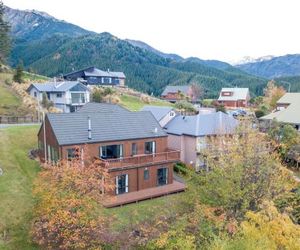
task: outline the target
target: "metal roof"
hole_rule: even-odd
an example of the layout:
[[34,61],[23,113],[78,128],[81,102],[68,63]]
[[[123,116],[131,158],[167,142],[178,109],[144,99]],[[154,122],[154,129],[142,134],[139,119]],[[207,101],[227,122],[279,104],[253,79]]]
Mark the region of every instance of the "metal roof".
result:
[[178,86],[172,86],[168,85],[164,90],[161,95],[167,95],[169,93],[177,93],[179,91],[183,93],[187,94],[190,87],[191,86],[186,85]]
[[300,103],[300,93],[286,93],[285,95],[280,98],[277,102],[277,104],[289,104],[293,103],[298,102]]
[[145,106],[140,110],[143,111],[150,111],[153,115],[157,121],[159,121],[165,117],[169,112],[173,110],[173,108],[171,107],[154,106],[153,106]]
[[35,83],[31,84],[27,91],[30,91],[33,87],[37,89],[38,91],[43,92],[65,92],[69,90],[78,85],[85,90],[89,90],[88,89],[85,85],[80,82],[76,81],[65,81],[61,82],[53,82],[39,83]]
[[[159,124],[150,112],[146,111],[134,112],[127,111],[124,109],[117,109],[111,105],[110,108],[106,105],[106,110],[101,112],[86,112],[64,113],[52,113],[46,114],[59,144],[60,145],[73,145],[89,143],[103,142],[125,140],[148,138],[167,136],[166,132],[161,128]],[[91,120],[92,133],[92,139],[88,140],[88,116]]]
[[83,69],[69,73],[64,75],[64,77],[69,77],[67,76],[72,75],[81,72],[86,76],[104,77],[113,77],[122,78],[126,78],[125,74],[122,72],[118,72],[108,71],[101,70],[95,67],[90,67]]
[[230,134],[234,133],[235,130],[239,123],[238,121],[231,116],[222,112],[216,112],[218,113],[204,114],[200,114],[192,116],[184,116],[180,115],[171,120],[165,127],[166,131],[170,134],[195,136],[197,137],[202,136],[213,135]]
[[77,112],[91,112],[89,113],[98,112],[111,112],[109,111],[118,112],[123,112],[125,111],[130,112],[130,111],[123,107],[118,105],[107,103],[100,103],[91,102],[87,103],[78,110]]
[[[246,100],[249,94],[249,88],[222,88],[222,89],[219,96],[218,100],[221,101],[233,101],[242,100]],[[223,92],[233,92],[233,95],[231,96],[222,96],[221,93]]]

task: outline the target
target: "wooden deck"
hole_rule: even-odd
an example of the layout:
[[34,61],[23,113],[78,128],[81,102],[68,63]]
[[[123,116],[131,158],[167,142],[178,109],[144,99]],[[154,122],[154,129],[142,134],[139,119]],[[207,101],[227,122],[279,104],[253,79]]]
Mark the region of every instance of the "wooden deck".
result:
[[170,194],[181,192],[185,190],[185,184],[174,180],[172,184],[151,188],[141,190],[124,194],[118,195],[114,197],[108,201],[104,203],[104,206],[108,208],[119,206],[136,202],[154,198]]

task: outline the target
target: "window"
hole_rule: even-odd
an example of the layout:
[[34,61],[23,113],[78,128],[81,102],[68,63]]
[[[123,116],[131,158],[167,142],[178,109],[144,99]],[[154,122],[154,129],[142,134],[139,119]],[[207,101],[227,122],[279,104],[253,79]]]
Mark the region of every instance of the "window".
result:
[[156,149],[156,145],[155,141],[151,141],[149,142],[145,142],[145,154],[151,154],[155,153]]
[[146,167],[144,170],[144,180],[148,180],[149,178],[149,171]]
[[111,78],[109,77],[104,77],[103,76],[102,81],[104,84],[108,84],[111,83]]
[[111,145],[101,146],[100,149],[100,156],[102,159],[106,159],[121,158],[123,157],[123,145],[121,144],[119,145]]
[[136,143],[132,143],[132,156],[137,155],[137,144]]
[[119,80],[118,78],[112,78],[112,84],[114,84],[118,85],[120,81]]
[[71,100],[72,104],[77,104],[84,103],[86,102],[85,98],[85,94],[83,93],[71,93]]
[[57,98],[61,98],[62,97],[62,93],[57,93],[56,96]]
[[76,157],[76,149],[74,148],[71,148],[67,149],[67,157],[68,159],[72,159]]
[[34,97],[37,97],[37,92],[34,92]]
[[157,169],[157,184],[158,186],[165,185],[168,183],[168,168],[159,168],[161,169]]
[[175,116],[175,112],[171,111],[170,114],[171,117]]
[[116,194],[120,194],[127,193],[128,191],[128,174],[124,174],[122,175],[116,176]]
[[48,101],[49,100],[51,100],[51,96],[50,92],[45,93],[47,94]]

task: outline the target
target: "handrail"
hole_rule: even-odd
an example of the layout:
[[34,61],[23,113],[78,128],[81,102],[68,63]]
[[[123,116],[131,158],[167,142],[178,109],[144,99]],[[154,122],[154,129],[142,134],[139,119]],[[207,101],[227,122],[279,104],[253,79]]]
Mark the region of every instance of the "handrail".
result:
[[150,163],[156,163],[165,161],[169,161],[173,160],[176,161],[180,159],[180,151],[176,150],[172,150],[174,151],[169,151],[151,154],[147,154],[137,155],[129,157],[118,158],[114,159],[101,159],[103,162],[107,164],[109,168],[118,167],[132,166]]

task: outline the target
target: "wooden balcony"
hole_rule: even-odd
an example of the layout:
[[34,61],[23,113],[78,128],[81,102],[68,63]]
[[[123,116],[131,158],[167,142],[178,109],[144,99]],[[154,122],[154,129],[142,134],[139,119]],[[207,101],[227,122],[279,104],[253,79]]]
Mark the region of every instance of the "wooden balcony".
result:
[[102,159],[102,160],[109,169],[118,168],[133,167],[137,167],[141,166],[157,164],[162,163],[176,162],[180,160],[180,151],[174,150],[167,150],[169,151],[159,153],[149,154],[137,155],[130,157],[126,157],[114,159]]

